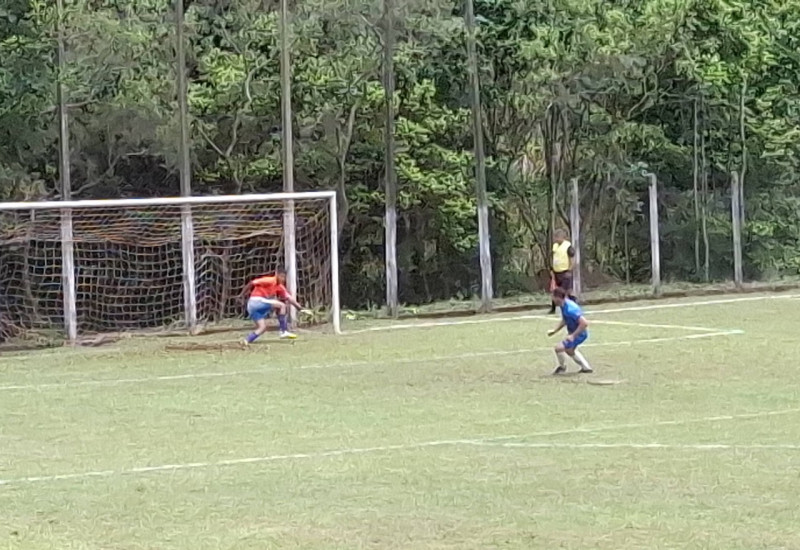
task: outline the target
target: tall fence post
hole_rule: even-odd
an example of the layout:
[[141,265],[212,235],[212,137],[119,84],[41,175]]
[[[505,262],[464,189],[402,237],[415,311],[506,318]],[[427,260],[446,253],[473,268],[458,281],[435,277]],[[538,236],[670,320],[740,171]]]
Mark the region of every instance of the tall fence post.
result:
[[[59,125],[59,172],[61,191],[61,201],[71,201],[71,181],[69,129],[69,123],[67,101],[64,90],[63,79],[66,60],[66,42],[64,28],[63,0],[57,0],[56,4],[57,14],[57,53],[58,75],[56,85]],[[78,334],[77,317],[76,277],[74,259],[74,247],[72,213],[71,208],[63,208],[61,212],[61,225],[62,287],[65,329],[68,341],[72,344],[76,343]]]
[[652,282],[653,292],[655,296],[660,296],[662,291],[660,256],[659,214],[658,211],[658,191],[657,176],[649,172],[642,173],[649,181],[649,217],[650,229]]
[[[294,192],[293,119],[291,98],[292,90],[291,37],[291,28],[288,0],[280,0],[280,71],[281,93],[283,165],[283,191],[289,193]],[[288,291],[293,296],[297,295],[296,231],[294,200],[289,200],[286,204],[284,215],[284,252]],[[292,315],[290,308],[290,320]]]
[[[188,116],[188,91],[186,73],[184,27],[184,8],[182,0],[177,0],[176,5],[176,51],[177,98],[179,106],[180,136],[180,180],[181,196],[188,197],[192,195],[191,178],[190,142]],[[190,332],[194,332],[197,327],[196,281],[192,209],[190,205],[183,205],[181,209],[181,243],[183,270],[183,287],[185,322]]]
[[575,252],[573,274],[573,289],[576,296],[580,297],[582,291],[581,262],[581,240],[580,231],[581,227],[580,216],[580,204],[579,183],[578,178],[572,178],[571,183],[570,225],[571,240],[573,248]]
[[73,217],[71,209],[67,208],[61,210],[61,241],[62,263],[62,280],[65,327],[68,341],[72,344],[76,343],[78,335],[76,280],[76,274],[74,258]]
[[384,36],[383,67],[385,114],[385,221],[385,261],[386,283],[386,303],[389,316],[396,318],[399,312],[397,252],[397,182],[395,164],[395,117],[393,100],[395,89],[394,61],[393,57],[395,46],[394,0],[383,0],[384,18]]
[[738,289],[742,287],[743,281],[743,265],[742,242],[742,213],[743,211],[741,203],[741,183],[738,171],[734,171],[731,174],[731,201],[732,223],[734,263],[734,281]]
[[329,200],[329,212],[331,228],[330,242],[331,252],[331,270],[332,302],[331,309],[333,328],[335,334],[341,334],[341,311],[340,288],[340,275],[339,250],[338,215],[337,196],[334,192]]
[[476,168],[475,172],[476,182],[480,264],[481,278],[481,310],[486,313],[492,309],[493,285],[489,223],[485,152],[484,149],[479,70],[476,41],[476,29],[473,0],[466,0],[465,17],[468,64],[471,82],[470,86]]

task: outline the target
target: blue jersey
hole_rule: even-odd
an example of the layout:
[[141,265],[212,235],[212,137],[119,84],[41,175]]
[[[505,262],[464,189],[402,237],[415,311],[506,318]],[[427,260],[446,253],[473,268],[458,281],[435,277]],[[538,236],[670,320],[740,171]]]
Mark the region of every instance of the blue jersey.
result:
[[579,305],[573,301],[566,299],[561,307],[562,317],[567,329],[570,334],[574,333],[578,328],[580,323],[580,319],[583,315],[582,311]]

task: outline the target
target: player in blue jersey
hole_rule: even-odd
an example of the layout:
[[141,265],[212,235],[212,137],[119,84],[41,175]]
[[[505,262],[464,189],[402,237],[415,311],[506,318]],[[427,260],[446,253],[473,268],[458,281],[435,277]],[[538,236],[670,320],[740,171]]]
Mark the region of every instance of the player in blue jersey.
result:
[[593,369],[583,355],[576,349],[588,339],[588,324],[579,305],[570,299],[566,291],[561,288],[555,288],[552,294],[553,301],[561,310],[562,320],[556,328],[548,332],[548,336],[552,336],[559,332],[566,327],[568,332],[567,338],[555,347],[557,365],[552,374],[556,375],[566,373],[566,356],[570,357],[580,368],[580,373],[592,373]]

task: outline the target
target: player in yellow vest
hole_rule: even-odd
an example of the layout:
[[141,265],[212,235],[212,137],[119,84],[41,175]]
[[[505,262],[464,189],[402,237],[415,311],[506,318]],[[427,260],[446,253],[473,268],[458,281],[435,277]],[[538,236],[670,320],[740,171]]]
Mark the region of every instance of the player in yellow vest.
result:
[[[576,298],[573,294],[573,273],[575,252],[573,246],[567,238],[567,234],[563,229],[559,229],[554,232],[554,243],[552,249],[552,279],[554,287],[561,288],[566,292],[570,300],[577,302]],[[556,308],[555,302],[551,302],[551,307],[550,314],[555,314]]]

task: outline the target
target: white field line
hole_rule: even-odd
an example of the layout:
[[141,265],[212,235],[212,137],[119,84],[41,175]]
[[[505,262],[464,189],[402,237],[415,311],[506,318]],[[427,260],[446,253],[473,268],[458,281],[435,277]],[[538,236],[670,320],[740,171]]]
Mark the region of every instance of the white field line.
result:
[[[66,347],[51,351],[42,351],[25,354],[17,353],[6,356],[0,355],[0,362],[32,361],[37,359],[56,356],[63,357],[74,357],[81,358],[87,355],[119,354],[125,351],[120,348],[73,348]],[[348,335],[352,335],[378,331],[407,328],[417,328],[479,324],[495,322],[509,322],[525,320],[547,320],[555,322],[557,318],[553,316],[532,315],[514,317],[460,321],[400,325],[389,327],[377,327],[368,329],[344,332]],[[592,324],[603,324],[628,326],[646,328],[658,328],[712,332],[721,330],[717,328],[694,327],[677,325],[663,325],[640,323],[632,323],[598,320],[593,320]]]
[[590,325],[594,324],[618,326],[622,326],[642,328],[651,328],[673,330],[678,330],[700,332],[734,331],[738,329],[727,329],[703,327],[688,325],[662,324],[640,323],[635,322],[613,321],[601,319],[593,319],[589,321]]
[[[553,316],[533,315],[511,317],[493,318],[459,321],[401,325],[390,327],[382,327],[346,332],[345,334],[351,335],[377,331],[391,330],[397,328],[418,328],[487,323],[496,322],[510,322],[526,320],[546,320],[556,322],[557,318]],[[31,361],[39,358],[56,356],[65,357],[82,357],[86,355],[119,354],[125,351],[120,348],[63,348],[53,351],[36,352],[24,355],[18,354],[7,356],[0,355],[0,363],[7,361]],[[601,320],[593,319],[590,324],[600,324],[626,326],[644,328],[670,329],[703,332],[717,332],[725,329],[667,324],[656,324]]]
[[794,444],[675,444],[649,443],[506,443],[479,441],[467,441],[460,444],[487,447],[516,448],[545,449],[569,449],[573,450],[588,449],[666,449],[685,450],[732,450],[736,451],[749,450],[783,450],[800,451],[800,445]]
[[0,480],[0,486],[15,485],[27,483],[49,482],[67,480],[76,480],[151,473],[236,466],[251,464],[260,464],[274,462],[368,454],[384,452],[419,449],[431,447],[455,445],[468,442],[470,440],[442,440],[411,444],[403,444],[358,448],[349,448],[317,452],[284,454],[209,462],[200,462],[181,464],[173,464],[141,467],[119,470],[104,470],[67,474],[38,476],[4,480]]
[[[82,380],[37,384],[0,385],[0,392],[21,391],[35,391],[87,387],[104,387],[191,380],[227,378],[251,375],[266,375],[271,373],[301,370],[317,370],[359,368],[389,365],[420,365],[444,361],[518,355],[530,353],[552,351],[552,346],[544,347],[507,350],[494,350],[435,356],[424,358],[401,358],[386,360],[375,360],[344,363],[317,364],[301,365],[289,367],[255,369],[231,371],[205,372],[130,378]],[[644,339],[634,341],[587,343],[582,347],[623,347],[644,344],[650,344],[730,336],[743,334],[743,331],[730,331],[708,332],[681,336]]]
[[[354,335],[372,332],[402,329],[466,325],[499,322],[511,322],[527,320],[546,320],[555,322],[559,320],[554,316],[531,315],[524,316],[491,318],[456,321],[400,325],[381,327],[345,332],[346,335]],[[120,354],[125,351],[120,348],[70,348],[66,347],[56,350],[35,352],[27,354],[16,353],[8,356],[0,356],[0,364],[4,362],[11,362],[32,361],[37,359],[56,356],[81,358],[88,355]],[[592,319],[590,324],[603,324],[647,328],[668,329],[705,332],[715,332],[725,329],[666,324],[656,324],[614,321]]]
[[[788,299],[793,300],[800,299],[800,294],[786,294],[784,295],[764,295],[701,301],[687,301],[665,304],[653,304],[601,310],[587,311],[587,315],[608,314],[627,312],[679,308],[685,308],[714,305],[782,299]],[[489,316],[484,318],[453,321],[443,321],[401,324],[347,331],[344,334],[356,334],[370,332],[431,327],[464,325],[500,322],[510,322],[529,319],[556,319],[556,316],[536,315],[522,315],[507,317],[495,317]],[[103,347],[101,348],[68,348],[52,351],[4,356],[0,355],[0,362],[11,361],[28,361],[43,357],[100,354],[124,353],[125,349],[117,348]],[[712,330],[698,327],[695,330]]]
[[[64,474],[33,476],[0,480],[0,487],[4,486],[37,483],[46,483],[69,480],[85,480],[93,478],[106,478],[118,476],[129,476],[154,473],[228,467],[276,462],[372,454],[387,452],[412,450],[448,446],[474,445],[513,446],[513,443],[500,443],[504,439],[520,439],[525,437],[547,436],[556,432],[542,432],[537,434],[503,436],[492,438],[436,440],[427,442],[341,449],[316,452],[281,454],[216,461],[146,466],[124,469],[111,469]],[[647,424],[590,427],[559,431],[560,434],[579,433],[584,434],[616,429],[670,425],[693,424],[783,415],[800,412],[798,408],[741,414],[655,422]],[[769,449],[774,446],[765,445],[751,448],[760,448]],[[548,444],[544,448],[556,448],[557,444]]]
[[611,431],[635,429],[668,426],[677,426],[739,420],[744,420],[779,416],[800,413],[800,408],[792,408],[751,413],[744,413],[733,415],[722,415],[689,419],[682,419],[655,421],[637,423],[617,424],[602,426],[590,426],[543,432],[537,432],[519,436],[501,436],[484,438],[479,440],[488,443],[500,442],[512,439],[523,439],[578,434],[590,434]]
[[784,300],[795,300],[800,299],[800,294],[784,294],[782,295],[764,295],[733,298],[728,298],[699,301],[691,301],[672,303],[661,303],[638,306],[631,306],[601,310],[589,313],[595,313],[608,314],[624,312],[646,311],[692,307],[741,303],[761,301]]
[[[524,320],[546,319],[557,320],[557,315],[530,314],[505,317],[486,316],[476,319],[470,319],[437,321],[414,323],[397,324],[347,331],[346,334],[358,334],[362,333],[448,326],[471,325],[490,323],[512,322]],[[643,311],[729,304],[781,299],[800,299],[800,294],[791,294],[778,296],[766,295],[734,298],[661,304],[655,304],[596,310],[586,310],[587,316]],[[693,327],[673,325],[667,328],[678,328],[696,330],[720,330],[701,327]],[[590,322],[599,322],[590,318]],[[650,325],[658,328],[657,325]],[[644,324],[639,326],[648,326]]]
[[[538,320],[556,322],[561,318],[554,315],[550,316],[529,314],[506,317],[485,317],[477,319],[473,319],[402,324],[368,328],[344,332],[348,335],[355,335],[373,332],[414,329],[487,324],[500,323],[510,323],[523,321]],[[658,328],[697,331],[719,331],[719,328],[698,327],[681,325],[670,325],[600,320],[591,318],[589,324],[602,324],[628,326],[644,328]],[[604,312],[586,312],[587,316]]]

